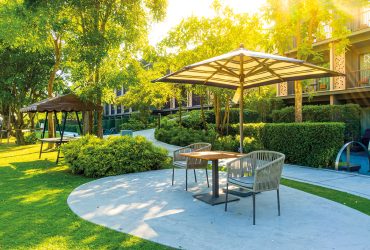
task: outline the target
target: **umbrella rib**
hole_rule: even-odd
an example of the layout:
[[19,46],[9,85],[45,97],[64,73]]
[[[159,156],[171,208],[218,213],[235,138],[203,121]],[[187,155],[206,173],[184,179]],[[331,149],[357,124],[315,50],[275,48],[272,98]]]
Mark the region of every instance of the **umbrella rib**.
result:
[[229,73],[221,70],[223,69],[221,68],[225,67],[227,69],[225,66],[227,64],[231,61],[232,58],[228,59],[224,64],[224,65],[217,63],[219,62],[214,62],[221,67],[218,68],[213,66],[209,64],[209,67],[215,68],[217,70],[213,73],[207,78],[206,79],[204,82],[204,84],[207,82],[215,75],[219,72],[222,72]]
[[228,64],[231,60],[233,58],[231,58],[223,65],[218,62],[215,62],[216,64],[220,66],[220,68],[224,69],[225,70],[230,73],[230,75],[234,76],[235,77],[239,78],[239,76],[234,72],[228,68],[227,69],[226,64]]
[[[249,72],[244,75],[244,79],[245,78],[249,77],[252,73],[256,73],[255,72],[260,66],[260,64],[258,64],[258,65],[251,69]],[[263,63],[268,60],[269,59],[265,59],[263,62]]]
[[258,60],[254,58],[253,58],[259,65],[265,69],[270,73],[275,76],[283,82],[284,82],[284,80],[280,75],[275,72],[265,64],[262,63],[264,62],[261,62]]

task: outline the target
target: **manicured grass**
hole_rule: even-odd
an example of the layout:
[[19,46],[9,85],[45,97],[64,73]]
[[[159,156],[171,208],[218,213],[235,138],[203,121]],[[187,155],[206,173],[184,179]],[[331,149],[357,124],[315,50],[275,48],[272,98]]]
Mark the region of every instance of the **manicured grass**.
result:
[[45,153],[40,161],[38,157],[39,145],[21,146],[9,146],[2,144],[0,148],[0,249],[120,249],[166,249],[167,247],[136,237],[111,230],[91,223],[81,219],[70,210],[66,201],[68,196],[73,189],[84,183],[91,181],[92,179],[70,174],[66,166],[55,163],[56,152]]
[[318,186],[310,184],[295,181],[286,179],[282,179],[280,184],[293,188],[325,198],[342,204],[346,206],[350,207],[366,214],[370,216],[370,200],[365,198],[364,198],[344,192],[339,191]]

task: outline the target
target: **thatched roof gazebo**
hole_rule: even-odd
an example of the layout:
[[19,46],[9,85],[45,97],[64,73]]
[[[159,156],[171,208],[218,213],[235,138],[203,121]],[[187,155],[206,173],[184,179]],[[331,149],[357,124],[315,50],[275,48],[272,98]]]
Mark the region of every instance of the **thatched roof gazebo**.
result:
[[[75,113],[81,134],[83,134],[83,132],[80,120],[78,116],[78,112],[89,111],[95,111],[103,109],[101,106],[96,105],[91,102],[82,100],[76,95],[71,93],[66,95],[49,98],[36,103],[30,105],[19,110],[24,113],[46,113],[45,121],[41,138],[41,144],[39,158],[41,158],[43,143],[45,142],[56,143],[58,147],[63,143],[67,142],[70,139],[63,138],[68,113]],[[61,134],[60,138],[44,138],[45,136],[46,125],[48,122],[48,113],[54,113],[55,117],[56,126]],[[59,123],[57,116],[58,111],[64,113],[62,124]],[[58,163],[60,152],[60,146],[58,152],[56,163]]]

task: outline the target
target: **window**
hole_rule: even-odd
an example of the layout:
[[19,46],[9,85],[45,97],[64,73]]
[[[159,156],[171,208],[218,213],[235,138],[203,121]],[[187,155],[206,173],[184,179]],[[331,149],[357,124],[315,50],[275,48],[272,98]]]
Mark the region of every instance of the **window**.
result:
[[115,113],[115,109],[114,105],[111,104],[111,115],[114,115]]
[[105,104],[105,115],[109,115],[109,104]]
[[117,105],[117,114],[121,114],[122,110],[122,106],[121,105]]
[[192,93],[192,106],[198,106],[200,105],[200,101],[201,97],[199,95]]
[[360,70],[363,70],[370,69],[370,52],[368,53],[367,53],[360,55]]
[[116,96],[121,96],[122,94],[122,89],[120,88],[116,90]]
[[360,55],[360,60],[359,67],[360,65],[359,76],[359,83],[364,84],[370,84],[370,52],[368,53],[367,53]]

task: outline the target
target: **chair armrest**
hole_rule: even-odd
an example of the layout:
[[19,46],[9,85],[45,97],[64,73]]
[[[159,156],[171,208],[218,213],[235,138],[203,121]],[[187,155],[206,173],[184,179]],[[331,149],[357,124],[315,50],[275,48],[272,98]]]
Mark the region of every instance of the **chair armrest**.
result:
[[178,149],[173,152],[173,161],[186,161],[187,157],[179,155],[182,153],[188,153],[192,151],[193,150],[189,147],[191,146],[185,146],[187,147],[183,147]]

